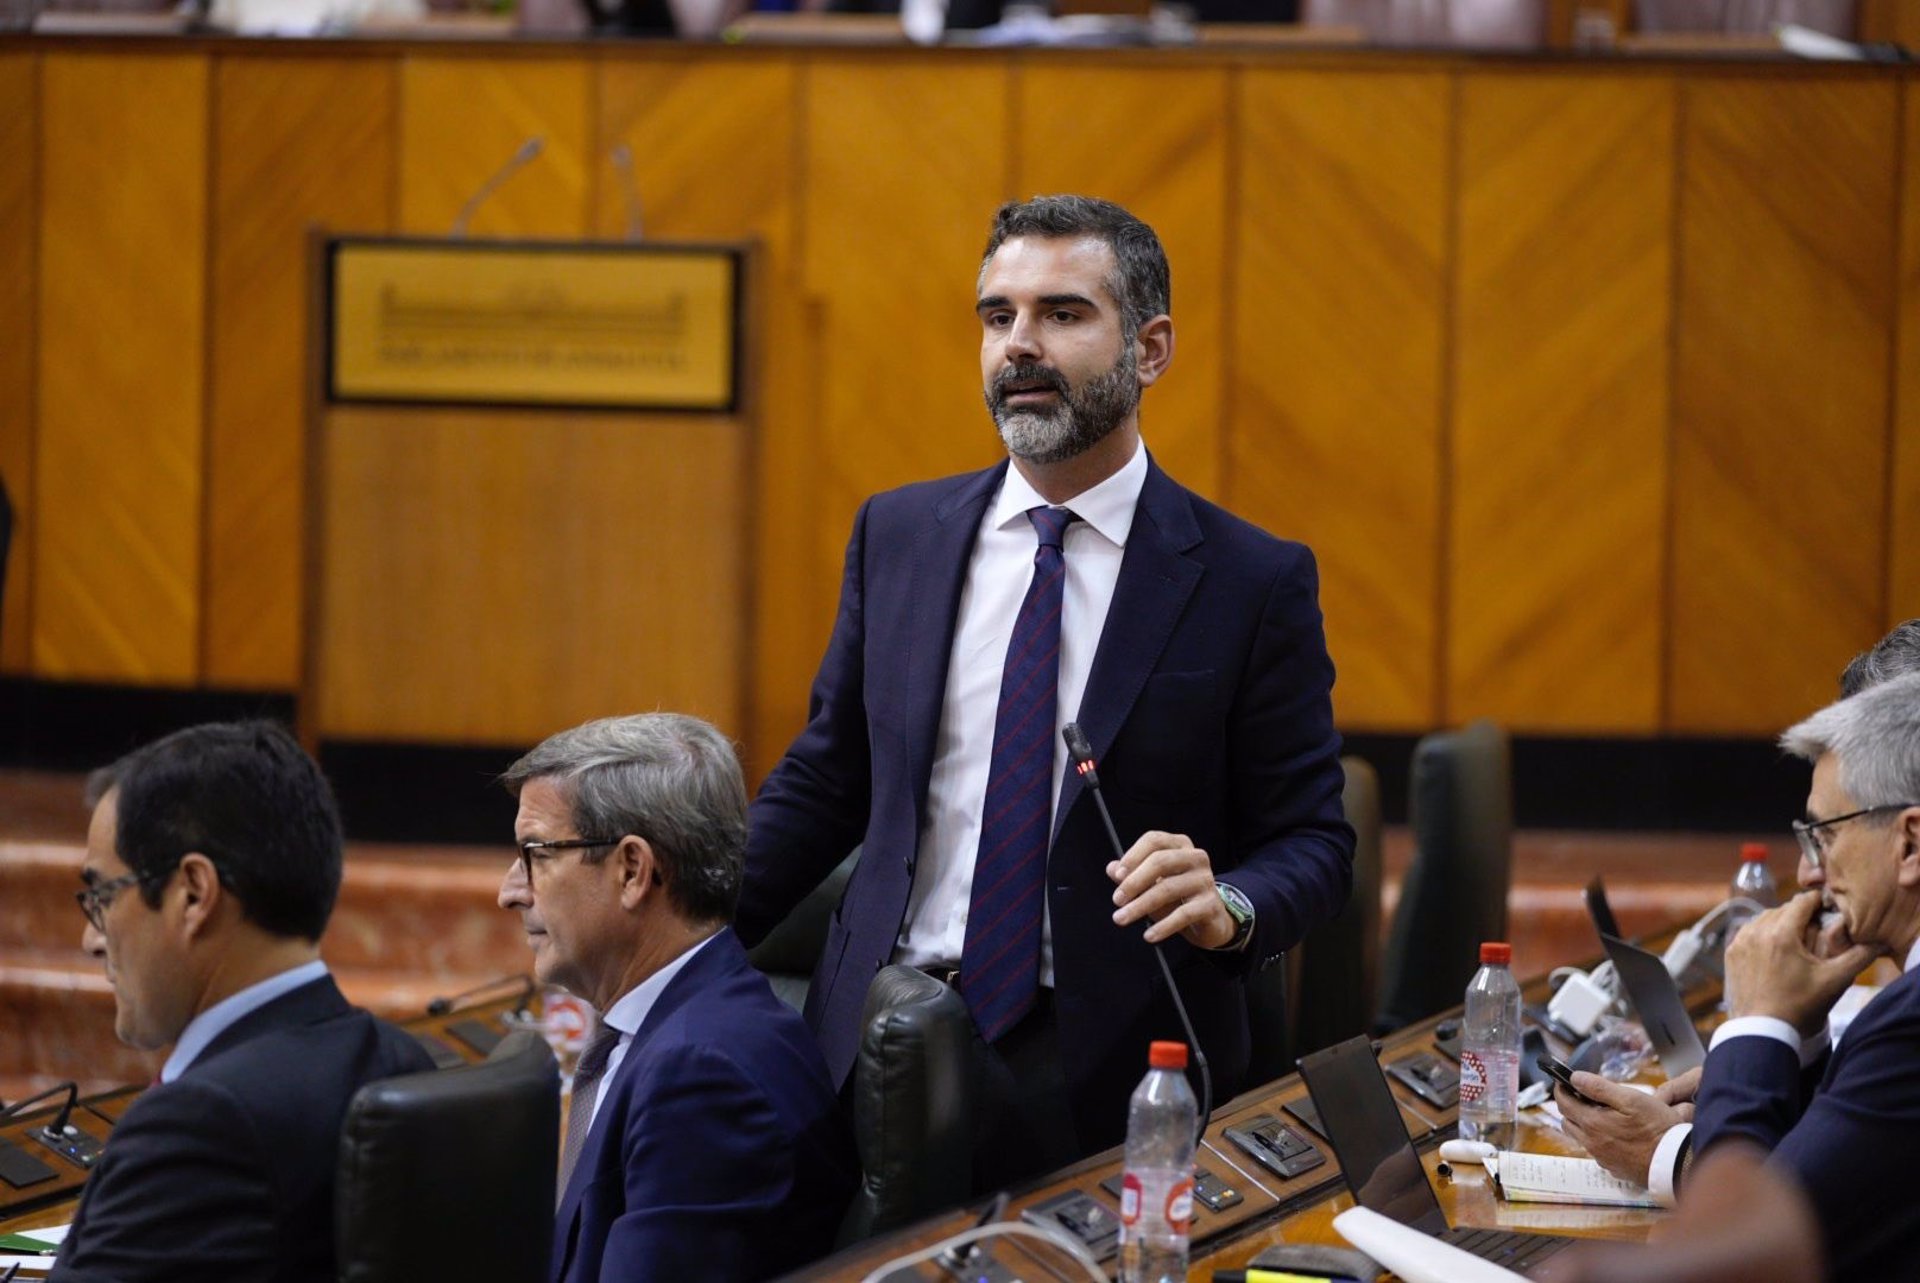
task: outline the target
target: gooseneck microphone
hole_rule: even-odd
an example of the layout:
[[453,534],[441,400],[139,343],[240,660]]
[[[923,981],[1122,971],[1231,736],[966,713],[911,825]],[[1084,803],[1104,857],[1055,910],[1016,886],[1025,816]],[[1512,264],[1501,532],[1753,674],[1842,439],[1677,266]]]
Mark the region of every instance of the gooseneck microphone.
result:
[[544,138],[538,135],[527,138],[501,167],[488,177],[459,210],[450,232],[450,237],[458,239],[467,237],[469,223],[481,205],[522,168],[538,156],[544,148]]
[[[1120,839],[1105,801],[1090,741],[1078,722],[1069,722],[1062,729],[1062,736],[1075,769],[1092,795],[1117,859],[1124,859],[1126,848]],[[1209,1065],[1159,942],[1154,942],[1154,954],[1193,1053],[1193,1060],[1202,1081],[1196,1147],[1204,1140],[1205,1132],[1210,1123],[1213,1103]]]
[[535,990],[535,982],[531,975],[523,973],[499,977],[457,994],[432,998],[426,1006],[426,1014],[431,1017],[448,1015],[469,1005],[468,1001],[478,996],[503,991],[516,986],[519,991],[514,1013],[517,1018],[526,1014]]
[[16,1117],[25,1111],[28,1107],[63,1093],[67,1097],[58,1113],[45,1129],[49,1133],[56,1135],[68,1135],[78,1130],[71,1127],[71,1116],[78,1100],[77,1082],[66,1081],[39,1093],[16,1101],[0,1110],[0,1118]]

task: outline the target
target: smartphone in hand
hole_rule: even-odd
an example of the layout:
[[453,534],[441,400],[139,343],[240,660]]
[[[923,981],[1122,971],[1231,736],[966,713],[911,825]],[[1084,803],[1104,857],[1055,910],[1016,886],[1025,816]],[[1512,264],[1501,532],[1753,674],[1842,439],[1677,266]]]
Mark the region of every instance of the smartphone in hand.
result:
[[1549,1054],[1542,1054],[1536,1057],[1536,1064],[1540,1070],[1552,1078],[1575,1099],[1590,1106],[1600,1107],[1600,1103],[1589,1098],[1574,1087],[1572,1080],[1572,1071],[1566,1064]]

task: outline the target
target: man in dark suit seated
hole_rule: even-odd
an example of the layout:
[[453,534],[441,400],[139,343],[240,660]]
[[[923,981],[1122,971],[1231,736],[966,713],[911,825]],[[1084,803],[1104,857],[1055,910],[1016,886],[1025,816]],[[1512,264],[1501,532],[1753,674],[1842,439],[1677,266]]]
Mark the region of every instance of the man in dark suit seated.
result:
[[[1782,747],[1814,765],[1805,821],[1794,824],[1806,867],[1808,890],[1744,925],[1728,945],[1725,972],[1730,1019],[1715,1033],[1693,1103],[1692,1121],[1645,1134],[1653,1153],[1624,1142],[1603,1120],[1609,1110],[1583,1109],[1560,1092],[1561,1107],[1597,1158],[1617,1173],[1678,1181],[1683,1207],[1692,1187],[1689,1160],[1733,1139],[1756,1143],[1801,1184],[1820,1222],[1828,1268],[1835,1283],[1907,1277],[1920,1257],[1920,1222],[1913,1215],[1912,1155],[1920,1144],[1920,844],[1920,673],[1883,681],[1818,712],[1782,735]],[[1828,1012],[1864,966],[1880,954],[1900,960],[1904,972],[1856,1016],[1836,1045],[1828,1037]],[[1576,1074],[1576,1086],[1611,1105],[1610,1084]],[[1820,920],[1823,901],[1833,918]]]
[[[1180,487],[1149,455],[1141,436],[1142,394],[1166,375],[1175,352],[1168,261],[1155,231],[1116,204],[1083,196],[1042,196],[998,210],[976,281],[983,395],[1008,457],[992,469],[877,494],[860,509],[847,551],[839,612],[812,691],[810,720],[754,800],[740,931],[755,943],[858,844],[864,845],[813,979],[806,1010],[837,1083],[853,1068],[868,983],[886,962],[917,966],[956,985],[985,1044],[980,1185],[1001,1185],[1119,1141],[1151,1039],[1186,1039],[1149,944],[1163,948],[1223,1101],[1243,1087],[1251,1052],[1243,980],[1339,911],[1350,893],[1353,835],[1345,816],[1314,558]],[[1118,859],[1082,776],[1070,768],[1060,730],[1077,720],[1089,738],[1125,851]]]
[[116,999],[116,1033],[134,1047],[172,1049],[156,1085],[138,1098],[113,1131],[103,1158],[89,1180],[51,1275],[59,1280],[333,1280],[334,1179],[341,1124],[352,1095],[366,1082],[432,1067],[414,1039],[346,1003],[319,956],[319,942],[334,905],[342,874],[342,833],[330,790],[316,765],[284,730],[267,722],[190,727],[146,746],[93,776],[87,792],[93,808],[79,899],[87,920],[83,945],[103,961]]
[[850,1138],[816,1046],[797,1014],[776,998],[728,925],[739,893],[746,825],[745,785],[732,744],[710,725],[689,716],[650,714],[596,721],[551,737],[510,767],[503,780],[520,802],[514,831],[521,853],[500,890],[500,904],[521,913],[539,981],[564,987],[594,1005],[601,1018],[576,1070],[563,1154],[551,1276],[567,1283],[687,1279],[754,1280],[776,1277],[827,1252],[853,1189],[855,1165]]

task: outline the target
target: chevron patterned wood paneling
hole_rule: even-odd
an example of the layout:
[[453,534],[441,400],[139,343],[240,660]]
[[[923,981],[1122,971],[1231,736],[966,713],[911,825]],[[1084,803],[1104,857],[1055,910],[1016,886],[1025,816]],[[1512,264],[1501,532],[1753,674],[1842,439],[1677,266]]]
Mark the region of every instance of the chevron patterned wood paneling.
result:
[[1681,270],[1675,367],[1670,727],[1692,733],[1782,727],[1832,698],[1837,670],[1864,640],[1879,635],[1886,578],[1886,481],[1890,344],[1896,255],[1897,88],[1892,82],[1812,78],[1703,80],[1682,86]]
[[38,129],[36,60],[25,53],[0,54],[0,155],[11,159],[0,170],[0,473],[15,513],[5,573],[4,599],[0,599],[0,673],[24,674],[30,671],[30,577],[32,569],[33,382],[37,335],[35,323],[36,255],[39,194],[35,187]]
[[1225,69],[1172,68],[1040,57],[1024,62],[1017,74],[1017,122],[1009,137],[1018,160],[1014,196],[1071,191],[1114,199],[1153,226],[1164,244],[1173,270],[1177,353],[1169,375],[1146,394],[1142,410],[1143,432],[1156,459],[1185,484],[1217,500],[1221,494],[1223,378],[1227,356],[1225,321],[1229,78]]
[[[758,353],[760,377],[746,408],[757,429],[753,456],[757,476],[765,481],[750,514],[757,564],[772,571],[755,576],[753,612],[757,637],[783,641],[753,647],[751,686],[743,725],[729,728],[749,749],[748,772],[757,781],[805,722],[807,687],[831,625],[835,580],[823,578],[816,559],[795,552],[813,541],[795,537],[815,520],[812,392],[820,346],[799,284],[798,231],[799,68],[791,59],[724,62],[666,56],[605,64],[601,70],[599,157],[619,143],[629,147],[643,229],[649,237],[694,240],[753,240],[758,246],[748,297],[751,350]],[[596,234],[615,239],[628,234],[629,196],[609,159],[597,207]]]
[[1429,725],[1438,713],[1436,622],[1439,576],[1441,421],[1448,240],[1450,89],[1443,75],[1262,71],[1244,74],[1237,108],[1239,201],[1235,216],[1227,505],[1276,533],[1310,543],[1318,555],[1329,645],[1340,674],[1333,698],[1340,724],[1351,729]]
[[582,57],[543,59],[408,55],[400,63],[399,228],[411,233],[447,234],[466,203],[531,139],[541,139],[541,151],[481,204],[468,226],[476,237],[579,237],[588,231],[601,158],[592,154],[591,65]]
[[1660,722],[1671,269],[1674,88],[1667,78],[1598,78],[1547,73],[1470,79],[1463,87],[1449,548],[1446,722],[1489,716],[1526,731],[1653,733]]
[[223,59],[218,67],[212,236],[212,283],[205,640],[206,676],[215,685],[246,688],[290,688],[300,675],[304,454],[308,344],[309,230],[381,232],[388,228],[393,196],[394,68],[385,60],[287,58]]
[[42,56],[42,182],[34,567],[33,663],[36,674],[53,678],[184,685],[199,680],[207,162],[208,58],[204,55],[61,51]]

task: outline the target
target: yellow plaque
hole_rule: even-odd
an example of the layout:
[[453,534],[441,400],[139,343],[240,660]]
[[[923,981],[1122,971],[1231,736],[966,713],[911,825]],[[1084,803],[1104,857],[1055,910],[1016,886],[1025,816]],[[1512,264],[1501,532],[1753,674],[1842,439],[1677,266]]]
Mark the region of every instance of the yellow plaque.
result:
[[331,400],[670,409],[731,410],[735,400],[739,252],[733,249],[663,245],[380,240],[343,238],[328,242],[328,394]]

